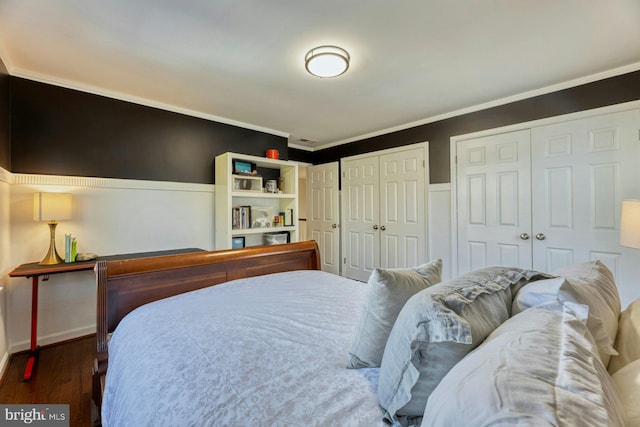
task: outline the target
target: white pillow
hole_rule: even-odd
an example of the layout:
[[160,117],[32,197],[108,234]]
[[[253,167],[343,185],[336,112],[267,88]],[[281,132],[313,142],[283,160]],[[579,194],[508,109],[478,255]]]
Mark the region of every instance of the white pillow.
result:
[[[577,296],[582,287],[570,284],[566,278],[562,277],[557,278],[547,279],[529,283],[520,289],[513,300],[512,315],[515,315],[529,308],[551,302],[578,302],[585,299]],[[603,321],[593,314],[590,308],[587,326],[591,332],[597,345],[600,358],[606,366],[611,356],[618,354],[613,346],[613,342],[604,326]]]
[[428,287],[441,281],[442,261],[439,259],[411,269],[375,269],[369,277],[367,293],[362,309],[356,333],[349,352],[348,368],[380,367],[381,362],[387,339],[400,311],[408,299],[416,293]]
[[595,344],[586,326],[587,307],[580,304],[556,302],[533,307],[511,318],[494,331],[477,349],[466,356],[444,377],[428,399],[421,426],[428,426],[570,426],[579,425],[584,427],[623,426],[625,416],[621,398],[611,378],[596,353]]
[[[621,308],[619,295],[612,272],[599,260],[569,265],[552,273],[565,277],[569,285],[561,288],[560,301],[573,301],[588,305],[590,315],[601,320],[612,345],[615,341],[618,327],[618,320]],[[606,367],[610,359],[606,353],[603,361]],[[591,330],[594,335],[598,334],[597,328]]]
[[566,280],[562,277],[557,277],[549,279],[541,280],[529,283],[521,288],[516,295],[513,301],[512,310],[512,315],[515,315],[529,308],[551,302],[555,302],[559,301],[559,294],[561,286],[565,284]]
[[473,272],[423,290],[411,297],[402,309],[394,325],[386,345],[379,376],[378,393],[380,405],[386,410],[385,421],[408,425],[416,417],[421,417],[428,398],[432,391],[452,367],[468,353],[481,343],[496,327],[509,318],[513,295],[522,285],[531,280],[551,277],[547,274],[514,268],[492,267]]
[[626,365],[640,358],[640,298],[630,304],[621,314],[619,318],[617,335],[615,345],[618,355],[611,358],[608,368],[609,372],[613,374]]
[[616,385],[626,412],[628,426],[640,426],[640,359],[625,366],[615,373],[612,377]]

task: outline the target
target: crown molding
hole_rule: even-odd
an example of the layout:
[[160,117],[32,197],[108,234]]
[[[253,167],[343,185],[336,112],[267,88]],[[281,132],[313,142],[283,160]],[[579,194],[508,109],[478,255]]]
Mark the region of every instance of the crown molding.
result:
[[[530,98],[555,92],[640,70],[640,62],[635,63],[583,77],[567,81],[480,104],[396,126],[312,147],[288,143],[288,147],[313,152],[415,127],[519,101]],[[35,81],[98,95],[190,116],[287,138],[291,135],[285,132],[200,112],[123,93],[104,89],[94,86],[48,76],[13,67],[0,42],[0,57],[5,64],[10,75]]]
[[316,151],[333,147],[407,129],[483,110],[530,98],[555,92],[590,83],[608,78],[617,76],[640,70],[640,61],[629,65],[613,69],[557,84],[484,103],[435,116],[401,125],[365,134],[329,143],[323,144],[313,148],[312,151]]
[[226,118],[168,104],[120,92],[85,84],[36,73],[18,68],[12,68],[9,75],[52,85],[120,100],[132,103],[190,116],[234,126],[287,138],[289,137],[289,133],[276,130]]
[[1,39],[0,42],[0,60],[5,66],[5,67],[10,76],[11,75],[13,69],[12,62],[9,56],[7,51],[4,47],[4,46]]
[[288,147],[306,151],[312,152],[315,150],[313,149],[315,148],[306,146],[293,143],[288,143]]

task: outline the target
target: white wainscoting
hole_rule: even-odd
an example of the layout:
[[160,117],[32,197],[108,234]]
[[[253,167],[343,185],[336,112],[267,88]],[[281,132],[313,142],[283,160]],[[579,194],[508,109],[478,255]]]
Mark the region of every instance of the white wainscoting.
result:
[[5,296],[7,292],[8,279],[7,275],[11,269],[10,262],[10,248],[9,244],[10,228],[9,212],[10,196],[10,185],[11,177],[10,173],[0,167],[0,378],[2,378],[5,370],[8,365],[9,356],[8,325],[7,309]]
[[4,378],[4,372],[8,364],[9,359],[10,355],[8,348],[6,336],[6,330],[5,321],[6,315],[5,292],[4,287],[0,287],[0,378]]
[[[93,252],[104,255],[192,247],[214,250],[214,185],[75,177],[10,174],[0,168],[0,198],[2,205],[0,212],[0,286],[4,286],[6,306],[0,318],[6,329],[5,349],[0,334],[0,360],[6,354],[27,349],[29,345],[31,298],[30,280],[23,278],[7,279],[10,270],[23,263],[36,261],[42,258],[48,246],[48,228],[46,224],[34,222],[32,218],[32,193],[39,191],[69,192],[73,194],[73,220],[60,223],[57,228],[57,245],[63,252],[64,234],[70,233],[78,238],[78,251]],[[92,270],[54,275],[40,285],[38,343],[44,345],[95,332],[95,279]],[[443,279],[451,278],[451,185],[447,184],[431,184],[428,191],[429,259],[441,258],[444,264]]]
[[447,280],[452,277],[451,228],[451,185],[448,183],[430,184],[428,187],[428,227],[429,249],[429,259],[434,259],[441,258],[443,262],[443,269],[442,276],[443,280]]
[[[196,247],[208,250],[214,250],[214,185],[96,178],[12,174],[10,187],[9,244],[3,242],[2,253],[10,252],[8,269],[4,268],[4,273],[21,264],[40,260],[47,250],[49,232],[46,224],[32,221],[33,193],[38,191],[53,192],[67,192],[73,194],[73,220],[58,223],[55,241],[60,252],[64,252],[64,235],[69,233],[78,238],[78,252],[92,252],[105,255]],[[94,273],[89,271],[51,275],[49,280],[40,283],[39,306],[38,344],[43,345],[95,332],[96,289]],[[6,294],[9,349],[11,353],[29,348],[31,293],[30,279],[13,278],[7,280]]]

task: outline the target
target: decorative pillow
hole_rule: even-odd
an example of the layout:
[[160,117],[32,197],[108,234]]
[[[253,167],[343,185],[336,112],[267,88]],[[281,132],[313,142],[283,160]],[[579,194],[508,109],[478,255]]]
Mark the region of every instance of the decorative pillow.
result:
[[625,426],[625,416],[621,398],[611,378],[597,355],[595,345],[586,326],[588,308],[580,304],[556,302],[534,307],[511,318],[492,333],[484,343],[458,363],[444,378],[432,393],[425,408],[422,426],[479,426],[490,425],[547,426],[574,425],[600,427],[605,426]]
[[640,358],[640,298],[630,304],[621,314],[619,318],[617,335],[615,345],[618,355],[611,358],[608,368],[609,372],[613,374],[623,367]]
[[640,360],[636,360],[617,371],[612,377],[615,384],[621,397],[622,403],[626,412],[628,426],[640,426]]
[[385,419],[389,422],[411,423],[413,417],[421,417],[430,393],[451,368],[469,352],[477,346],[497,327],[509,318],[513,294],[528,281],[552,277],[548,274],[514,268],[492,267],[473,272],[423,290],[411,297],[402,309],[393,327],[385,349],[379,376],[378,395],[381,406],[386,410]]
[[442,260],[438,259],[429,263],[409,269],[375,269],[370,276],[368,283],[368,289],[362,309],[355,337],[350,349],[347,368],[379,367],[389,334],[401,309],[409,298],[416,293],[428,287],[441,281]]
[[[567,279],[568,285],[562,286],[560,290],[559,301],[571,301],[588,305],[590,316],[601,320],[612,345],[615,341],[618,327],[618,320],[621,309],[620,299],[612,272],[599,260],[571,265],[552,272]],[[598,328],[590,328],[592,333],[597,339],[599,333]],[[610,357],[605,352],[603,362],[607,367]],[[598,323],[589,321],[588,327]]]
[[[512,315],[516,315],[528,308],[551,302],[577,302],[584,299],[577,296],[577,295],[583,287],[575,286],[568,282],[566,278],[561,277],[551,279],[541,280],[527,284],[520,289],[513,300]],[[587,326],[591,332],[597,345],[599,356],[605,365],[609,362],[610,356],[618,354],[613,347],[613,342],[604,326],[602,320],[595,316],[590,308]]]

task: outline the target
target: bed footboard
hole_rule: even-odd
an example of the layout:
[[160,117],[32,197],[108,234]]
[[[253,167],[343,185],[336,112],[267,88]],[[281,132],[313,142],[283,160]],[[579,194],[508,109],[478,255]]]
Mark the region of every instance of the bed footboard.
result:
[[93,411],[94,425],[100,425],[100,411],[105,377],[108,366],[107,339],[125,315],[141,305],[164,298],[226,282],[231,280],[293,270],[320,270],[319,250],[315,240],[297,243],[252,247],[237,249],[163,256],[115,261],[98,261],[95,268],[97,284],[97,355],[93,368]]

